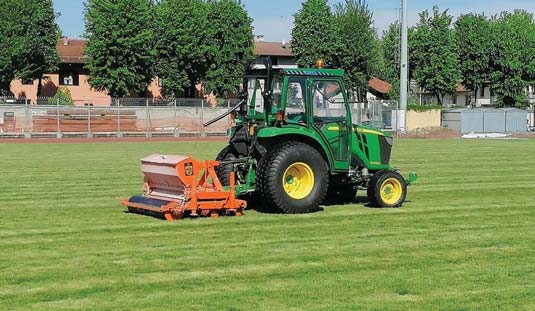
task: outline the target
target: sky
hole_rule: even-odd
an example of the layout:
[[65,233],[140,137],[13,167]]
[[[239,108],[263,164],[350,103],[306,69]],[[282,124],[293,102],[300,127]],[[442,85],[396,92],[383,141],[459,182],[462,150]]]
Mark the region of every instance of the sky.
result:
[[[302,0],[241,0],[249,14],[253,18],[254,34],[259,35],[264,35],[267,41],[290,41],[293,22],[293,16],[301,7]],[[455,16],[471,12],[484,13],[489,16],[505,11],[511,11],[515,9],[523,9],[535,14],[535,0],[408,0],[409,6],[409,22],[411,26],[416,24],[418,20],[418,12],[429,9],[436,5],[441,9],[449,9],[450,13]],[[78,38],[83,36],[84,29],[83,4],[84,0],[53,0],[56,11],[61,14],[58,21],[64,36],[71,38]],[[368,5],[374,16],[375,25],[380,35],[394,21],[398,19],[401,0],[367,0]],[[328,0],[331,7],[344,0]]]

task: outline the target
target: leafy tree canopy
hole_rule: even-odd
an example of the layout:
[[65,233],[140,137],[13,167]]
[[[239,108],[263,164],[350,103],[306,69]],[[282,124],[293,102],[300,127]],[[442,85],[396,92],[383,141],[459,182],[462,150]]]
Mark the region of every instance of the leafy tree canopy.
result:
[[491,25],[488,19],[484,15],[468,14],[460,17],[455,24],[455,30],[457,41],[462,84],[469,89],[474,91],[475,97],[477,99],[478,90],[484,82],[488,82],[490,78],[490,63],[494,48],[493,35],[491,29]]
[[339,61],[340,65],[345,71],[345,82],[348,89],[356,92],[359,101],[365,101],[368,82],[373,75],[378,73],[381,57],[381,52],[373,22],[373,16],[364,0],[347,0],[343,3],[335,6],[335,14],[338,33],[338,39],[340,43],[340,52]]
[[115,97],[127,96],[132,91],[138,94],[144,94],[153,78],[155,73],[154,67],[155,57],[153,28],[154,18],[154,8],[151,0],[87,0],[85,12],[86,30],[86,37],[89,41],[86,48],[86,66],[90,73],[89,84],[95,89],[101,91],[107,91],[110,96]]
[[381,41],[382,51],[385,67],[381,77],[387,81],[392,82],[400,77],[400,36],[401,38],[400,29],[400,23],[396,21],[390,25],[388,29],[383,32],[383,36]]
[[59,88],[58,88],[54,97],[49,98],[49,104],[52,105],[58,105],[73,106],[74,104],[70,90],[66,87],[61,87]]
[[500,16],[493,19],[492,32],[494,36],[495,49],[491,59],[491,72],[490,76],[492,84],[492,89],[494,93],[498,98],[500,104],[506,106],[515,106],[522,107],[527,105],[527,101],[525,97],[525,88],[529,85],[535,84],[535,25],[532,14],[525,11],[518,10],[512,13],[504,12]]
[[157,73],[163,80],[163,86],[168,95],[177,96],[182,96],[186,94],[185,90],[201,82],[206,73],[207,34],[209,25],[207,18],[207,4],[201,0],[163,0],[156,8],[157,23],[156,28]]
[[237,92],[242,81],[242,77],[244,69],[244,64],[253,59],[253,47],[254,43],[253,30],[251,25],[252,21],[245,10],[237,0],[212,0],[208,2],[208,9],[207,20],[209,21],[207,29],[207,61],[208,67],[205,75],[204,84],[205,91],[214,93],[215,95],[222,96]]
[[294,26],[292,30],[292,40],[291,42],[292,50],[300,67],[312,67],[318,59],[323,59],[329,67],[339,67],[339,46],[337,24],[330,8],[326,0],[307,0],[303,2],[302,7],[297,14],[294,15],[295,19]]
[[60,31],[56,21],[56,15],[53,8],[52,0],[37,0],[33,1],[17,0],[0,0],[0,55],[0,88],[4,93],[9,91],[10,82],[14,79],[39,79],[38,96],[41,91],[41,81],[44,73],[55,71],[60,61],[56,49],[56,43],[60,36]]
[[414,68],[414,78],[422,88],[432,93],[437,99],[441,104],[445,95],[453,93],[456,89],[461,77],[459,66],[457,48],[454,31],[451,27],[452,23],[452,16],[448,14],[447,10],[442,12],[435,5],[431,15],[427,10],[420,13],[420,20],[411,37],[412,41],[410,50]]
[[399,92],[400,84],[399,86],[400,74],[400,36],[401,38],[400,29],[400,23],[397,21],[390,25],[388,29],[384,31],[381,43],[381,50],[384,64],[381,73],[379,77],[393,85],[389,96],[394,99],[399,99]]

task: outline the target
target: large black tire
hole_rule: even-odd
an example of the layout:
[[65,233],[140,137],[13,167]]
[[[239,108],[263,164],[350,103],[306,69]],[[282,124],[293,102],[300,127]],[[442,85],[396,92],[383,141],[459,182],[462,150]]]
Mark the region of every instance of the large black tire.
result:
[[319,210],[319,204],[324,200],[329,184],[329,172],[328,167],[320,153],[312,147],[306,144],[298,142],[285,142],[275,147],[263,157],[258,166],[257,177],[257,190],[262,201],[271,211],[289,214],[297,214],[314,212]]
[[404,178],[399,173],[392,171],[380,171],[373,175],[368,184],[367,195],[371,206],[384,208],[385,207],[401,207],[405,201],[407,194],[407,184]]
[[331,182],[327,193],[326,202],[333,204],[342,204],[349,203],[353,202],[357,194],[358,189],[358,185],[348,184],[339,184]]
[[[221,164],[215,168],[216,173],[220,181],[223,186],[230,186],[230,174],[234,169],[233,164]],[[233,148],[229,145],[220,152],[216,158],[216,161],[222,161],[220,162],[229,161],[233,161],[238,158]]]

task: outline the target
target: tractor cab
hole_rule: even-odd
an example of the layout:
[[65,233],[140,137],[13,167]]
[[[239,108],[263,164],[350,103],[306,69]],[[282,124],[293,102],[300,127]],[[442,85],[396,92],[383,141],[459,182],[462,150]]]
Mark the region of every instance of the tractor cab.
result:
[[[248,69],[245,74],[243,85],[247,86],[242,93],[242,99],[248,103],[246,111],[242,111],[237,120],[239,125],[238,130],[244,127],[253,128],[258,130],[254,135],[261,139],[284,135],[302,135],[300,139],[309,139],[323,149],[331,167],[334,172],[346,172],[351,169],[351,165],[363,164],[371,166],[376,165],[378,170],[388,167],[388,162],[381,161],[378,154],[367,154],[365,146],[368,141],[359,143],[359,139],[367,139],[358,134],[358,129],[372,135],[378,134],[386,138],[389,135],[378,130],[359,126],[352,123],[351,108],[349,104],[348,94],[343,81],[344,71],[340,69],[311,68],[307,69],[271,69],[270,63],[266,62],[265,69]],[[352,157],[352,148],[359,154],[357,157]],[[389,158],[390,152],[385,150]],[[251,129],[249,135],[254,133]]]

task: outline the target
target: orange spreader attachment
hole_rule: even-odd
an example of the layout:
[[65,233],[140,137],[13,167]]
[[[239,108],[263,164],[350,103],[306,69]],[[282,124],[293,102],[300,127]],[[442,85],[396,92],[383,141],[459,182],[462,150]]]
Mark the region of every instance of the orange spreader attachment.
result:
[[215,172],[215,168],[219,165],[219,161],[208,161],[200,162],[190,157],[184,156],[162,155],[152,155],[141,159],[145,185],[145,193],[141,196],[136,196],[123,200],[122,204],[126,206],[130,212],[159,216],[171,221],[188,217],[208,216],[215,217],[230,215],[241,216],[246,206],[246,201],[237,199],[235,193],[235,174],[231,171],[229,190],[224,189]]

